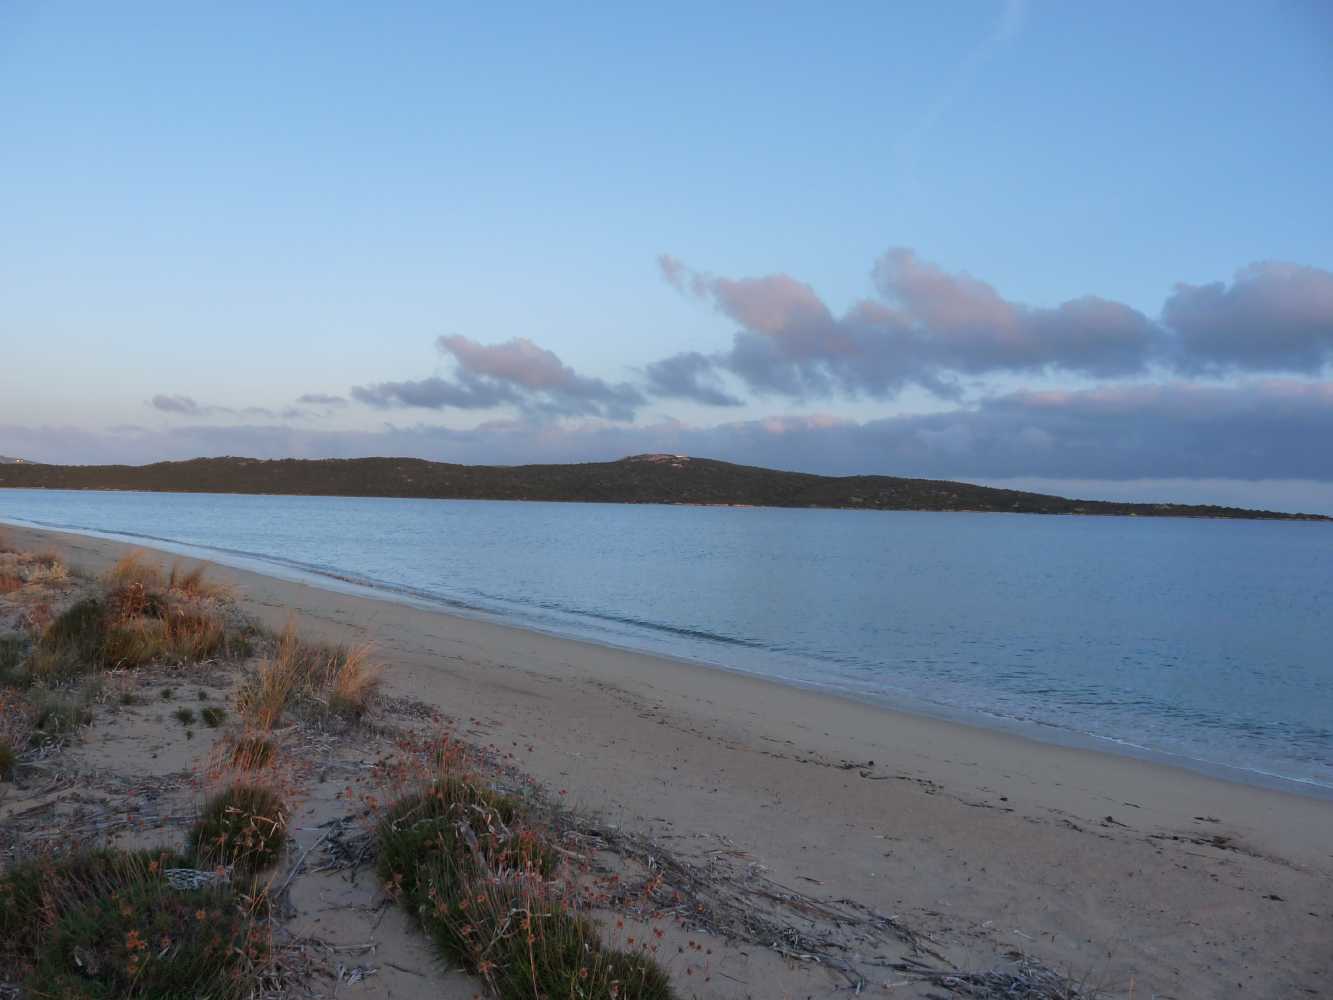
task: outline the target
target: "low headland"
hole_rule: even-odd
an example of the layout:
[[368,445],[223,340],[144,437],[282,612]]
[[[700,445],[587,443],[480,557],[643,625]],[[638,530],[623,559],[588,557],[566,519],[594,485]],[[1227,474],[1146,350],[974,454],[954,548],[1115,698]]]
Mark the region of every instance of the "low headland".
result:
[[19,462],[0,465],[0,487],[63,489],[456,499],[713,505],[1159,517],[1189,517],[1331,521],[1330,516],[1205,505],[1084,500],[956,482],[873,475],[836,477],[768,469],[680,455],[635,455],[611,462],[514,466],[471,466],[404,458],[306,459],[261,460],[237,457],[203,458],[138,466],[74,466]]
[[1333,802],[1221,781],[1178,769],[905,714],[752,678],[133,549],[114,541],[15,527],[0,555],[0,989],[19,996],[150,995],[202,976],[217,996],[569,997],[742,998],[863,996],[1084,998],[1316,996],[1332,975]]

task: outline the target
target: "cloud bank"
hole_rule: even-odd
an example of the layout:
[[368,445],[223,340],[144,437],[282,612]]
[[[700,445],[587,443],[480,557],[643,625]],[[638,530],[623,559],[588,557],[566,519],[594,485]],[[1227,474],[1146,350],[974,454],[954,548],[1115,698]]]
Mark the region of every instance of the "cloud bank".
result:
[[1089,390],[1008,393],[942,413],[892,416],[861,422],[822,416],[782,416],[699,427],[668,420],[637,426],[597,420],[558,424],[528,420],[493,422],[465,430],[420,425],[386,426],[376,431],[335,431],[262,424],[232,426],[192,424],[169,428],[122,427],[103,432],[55,427],[1,426],[3,451],[32,459],[66,462],[140,462],[218,454],[241,454],[259,457],[348,457],[378,455],[415,455],[439,460],[504,464],[604,460],[638,452],[671,451],[761,465],[836,474],[879,473],[940,478],[1048,477],[1065,479],[1220,478],[1261,480],[1294,479],[1333,482],[1333,381],[1312,382],[1282,377],[1227,387],[1178,383],[1103,387]]
[[755,393],[803,400],[836,397],[890,399],[912,384],[944,397],[958,398],[961,379],[1002,375],[1069,375],[1100,380],[1141,376],[1152,371],[1181,375],[1245,373],[1321,373],[1333,360],[1333,272],[1291,264],[1261,261],[1239,270],[1230,284],[1178,285],[1154,319],[1125,304],[1089,294],[1047,308],[1007,300],[991,285],[968,274],[948,272],[904,247],[886,252],[871,269],[877,297],[859,300],[841,315],[835,314],[809,285],[785,274],[731,280],[697,271],[667,254],[658,259],[663,278],[681,294],[707,302],[737,325],[730,348],[713,355],[676,355],[649,368],[649,387],[655,394],[707,403],[734,398],[717,381],[726,373]]

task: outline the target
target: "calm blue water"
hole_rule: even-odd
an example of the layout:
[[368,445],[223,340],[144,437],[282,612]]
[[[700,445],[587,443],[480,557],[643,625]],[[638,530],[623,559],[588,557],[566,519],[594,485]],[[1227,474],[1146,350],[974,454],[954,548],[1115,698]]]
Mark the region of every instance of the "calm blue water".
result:
[[1316,793],[1333,792],[1333,525],[1300,523],[487,502],[0,490],[0,520],[178,543],[224,561],[298,578],[330,575],[419,601],[581,638],[666,654],[927,711],[1022,727],[1033,733],[1080,743],[1090,736],[1239,776],[1292,778]]

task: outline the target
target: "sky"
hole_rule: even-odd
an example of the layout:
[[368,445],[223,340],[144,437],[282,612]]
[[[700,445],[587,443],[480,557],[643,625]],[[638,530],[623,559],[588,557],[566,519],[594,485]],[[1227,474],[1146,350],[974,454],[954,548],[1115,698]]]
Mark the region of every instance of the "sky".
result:
[[0,3],[0,454],[56,463],[141,463],[206,455],[325,457],[404,455],[471,463],[594,461],[659,450],[828,474],[874,473],[950,478],[1117,499],[1166,499],[1333,512],[1333,8],[1317,2],[1071,4],[1017,0],[944,4],[585,5]]

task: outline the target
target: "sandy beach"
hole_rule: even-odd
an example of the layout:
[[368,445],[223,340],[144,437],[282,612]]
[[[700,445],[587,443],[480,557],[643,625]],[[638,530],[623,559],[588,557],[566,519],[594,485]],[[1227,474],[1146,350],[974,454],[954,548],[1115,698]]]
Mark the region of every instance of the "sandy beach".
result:
[[[606,824],[646,835],[688,858],[724,852],[821,901],[849,900],[895,918],[926,936],[959,968],[986,968],[1019,950],[1113,997],[1326,996],[1333,967],[1333,802],[1230,782],[1137,759],[1035,742],[1017,735],[901,713],[736,674],[318,588],[217,565],[210,575],[236,586],[240,608],[276,629],[293,616],[304,635],[339,642],[371,642],[386,667],[386,689],[439,708],[474,742],[503,750],[554,796]],[[718,943],[711,980],[689,996],[820,997],[846,993],[847,982],[819,963]],[[130,548],[117,542],[17,527],[9,532],[26,547],[56,550],[74,567],[100,573]],[[887,971],[870,994],[922,996],[921,987]],[[413,995],[372,981],[363,995]]]

